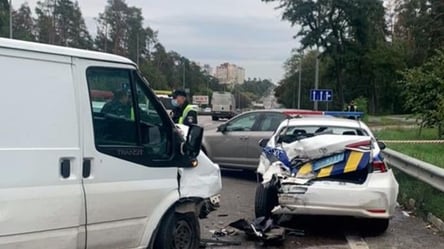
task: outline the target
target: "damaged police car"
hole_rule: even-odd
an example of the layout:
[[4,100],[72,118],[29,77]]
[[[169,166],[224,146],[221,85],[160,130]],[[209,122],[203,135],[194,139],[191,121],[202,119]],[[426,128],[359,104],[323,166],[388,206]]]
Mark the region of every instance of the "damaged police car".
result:
[[365,222],[365,230],[377,234],[384,233],[389,224],[389,220],[394,214],[398,192],[398,184],[392,172],[384,162],[381,151],[386,145],[377,141],[368,127],[361,121],[323,116],[315,117],[294,118],[283,121],[277,130],[271,138],[260,142],[263,151],[257,171],[260,177],[256,192],[255,205],[255,212],[257,217],[279,214],[318,215],[349,216],[360,218]]

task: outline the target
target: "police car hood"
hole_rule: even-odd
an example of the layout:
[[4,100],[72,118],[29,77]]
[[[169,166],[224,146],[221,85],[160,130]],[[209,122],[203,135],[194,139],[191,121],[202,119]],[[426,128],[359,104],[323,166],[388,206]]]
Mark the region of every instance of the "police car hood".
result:
[[[180,182],[180,193],[181,197],[193,197],[208,198],[216,195],[220,193],[222,188],[221,174],[219,166],[211,161],[201,150],[197,158],[198,162],[198,166],[193,168],[179,168]],[[184,125],[176,125],[183,131],[184,139],[188,131],[188,126]]]

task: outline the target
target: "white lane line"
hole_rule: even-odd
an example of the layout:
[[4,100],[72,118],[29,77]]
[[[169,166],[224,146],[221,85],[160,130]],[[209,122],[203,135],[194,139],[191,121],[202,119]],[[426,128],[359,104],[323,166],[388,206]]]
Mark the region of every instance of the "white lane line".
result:
[[350,248],[351,249],[370,249],[369,247],[362,237],[354,235],[345,235],[346,239]]

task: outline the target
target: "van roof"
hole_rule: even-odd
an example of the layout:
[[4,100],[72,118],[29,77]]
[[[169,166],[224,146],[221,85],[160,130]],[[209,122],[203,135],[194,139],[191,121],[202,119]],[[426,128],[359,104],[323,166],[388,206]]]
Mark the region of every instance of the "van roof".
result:
[[4,38],[0,38],[0,48],[5,48],[36,52],[39,53],[54,54],[58,55],[74,57],[105,61],[121,63],[136,65],[132,61],[127,58],[120,56],[107,53],[85,50],[73,48],[51,45],[33,42],[29,42],[11,39]]

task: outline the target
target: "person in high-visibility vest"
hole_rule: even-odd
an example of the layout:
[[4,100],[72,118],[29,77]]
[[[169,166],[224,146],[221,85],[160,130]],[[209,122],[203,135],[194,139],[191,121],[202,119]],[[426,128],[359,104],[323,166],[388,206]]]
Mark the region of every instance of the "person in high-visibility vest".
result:
[[187,100],[187,95],[185,91],[181,89],[178,89],[174,91],[172,95],[173,99],[172,100],[172,104],[175,108],[173,111],[173,120],[175,123],[188,125],[197,124],[198,120],[197,119],[198,111],[197,111],[195,106],[191,105]]

